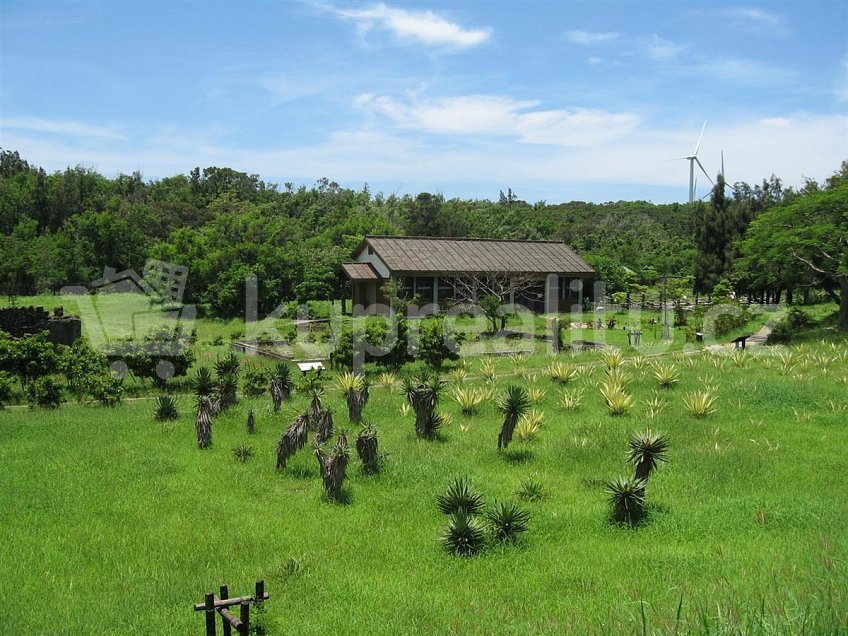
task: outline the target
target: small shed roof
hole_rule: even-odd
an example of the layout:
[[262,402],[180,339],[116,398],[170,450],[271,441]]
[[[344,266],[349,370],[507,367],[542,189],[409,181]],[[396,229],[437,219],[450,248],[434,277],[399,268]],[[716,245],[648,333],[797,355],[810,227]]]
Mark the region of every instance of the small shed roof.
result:
[[451,238],[367,236],[354,253],[358,254],[368,245],[393,273],[416,272],[426,272],[459,274],[464,273],[515,272],[535,274],[591,274],[595,271],[564,243],[556,241],[539,241]]
[[341,265],[341,269],[347,278],[353,281],[379,281],[383,279],[374,267],[369,263],[345,263]]

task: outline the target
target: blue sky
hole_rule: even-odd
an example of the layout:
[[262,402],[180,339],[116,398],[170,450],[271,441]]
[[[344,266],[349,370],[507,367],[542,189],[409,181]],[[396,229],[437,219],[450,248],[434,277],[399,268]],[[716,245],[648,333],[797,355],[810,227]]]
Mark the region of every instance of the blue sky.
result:
[[[686,201],[689,164],[667,159],[692,153],[704,120],[708,121],[698,157],[713,177],[724,150],[727,179],[757,183],[774,172],[791,186],[830,175],[848,155],[848,2],[715,3],[449,2],[58,3],[0,0],[0,145],[51,171],[81,163],[109,176],[138,170],[147,178],[157,178],[216,164],[258,174],[266,181],[309,185],[324,176],[350,187],[393,193],[442,192],[446,197],[495,198],[510,186],[525,201],[620,200]],[[697,190],[706,194],[708,185],[702,174]]]

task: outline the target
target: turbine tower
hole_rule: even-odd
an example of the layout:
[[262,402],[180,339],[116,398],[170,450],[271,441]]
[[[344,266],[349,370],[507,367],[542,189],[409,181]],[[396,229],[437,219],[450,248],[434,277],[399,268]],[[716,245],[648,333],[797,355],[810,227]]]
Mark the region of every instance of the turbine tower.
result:
[[698,166],[711,183],[712,185],[713,181],[703,166],[698,158],[698,153],[701,143],[706,125],[706,120],[705,120],[699,137],[693,153],[687,156],[675,158],[670,160],[688,160],[690,164],[689,175],[689,203],[693,203],[695,198],[695,164],[697,163]]

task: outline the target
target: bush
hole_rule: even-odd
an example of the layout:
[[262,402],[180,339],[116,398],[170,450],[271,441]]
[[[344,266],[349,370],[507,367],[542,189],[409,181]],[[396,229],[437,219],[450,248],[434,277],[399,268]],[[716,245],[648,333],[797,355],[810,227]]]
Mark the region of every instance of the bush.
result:
[[807,326],[810,322],[810,316],[798,307],[792,307],[786,315],[785,320],[789,327],[793,329],[798,329]]
[[482,550],[485,544],[485,526],[482,521],[460,510],[451,515],[448,525],[442,533],[440,540],[443,546],[450,552],[465,556],[473,556]]
[[31,380],[26,386],[26,395],[27,401],[31,407],[37,407],[54,409],[59,407],[64,400],[64,397],[62,385],[49,375]]
[[155,404],[154,417],[157,421],[169,421],[177,419],[179,415],[178,412],[176,400],[171,396],[167,395],[157,397]]
[[89,378],[86,384],[87,393],[102,406],[110,407],[114,407],[121,403],[123,396],[123,391],[122,380],[106,373]]
[[785,319],[778,322],[773,328],[767,338],[766,345],[787,344],[791,341],[793,333],[793,329]]
[[482,495],[473,489],[469,481],[466,477],[455,478],[448,487],[445,492],[437,497],[437,505],[440,511],[445,514],[449,514],[462,513],[468,515],[472,515],[478,513],[483,507],[484,503]]
[[5,403],[7,403],[11,397],[12,392],[13,378],[10,373],[0,371],[0,409],[4,408]]
[[418,356],[426,362],[433,369],[440,371],[445,361],[459,359],[458,351],[461,340],[458,334],[452,334],[445,330],[444,318],[438,317],[421,322],[418,349]]
[[250,368],[245,371],[244,377],[243,392],[246,397],[259,397],[265,394],[269,390],[271,382],[271,371],[263,367]]
[[487,516],[492,526],[494,536],[497,541],[506,542],[514,541],[519,534],[527,530],[530,515],[527,511],[514,503],[510,502],[496,502],[487,512]]

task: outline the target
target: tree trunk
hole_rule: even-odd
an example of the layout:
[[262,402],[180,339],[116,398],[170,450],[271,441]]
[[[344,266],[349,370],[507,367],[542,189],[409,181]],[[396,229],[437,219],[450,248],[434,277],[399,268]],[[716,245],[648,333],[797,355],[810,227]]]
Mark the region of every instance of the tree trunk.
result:
[[840,295],[840,303],[838,315],[838,329],[844,331],[848,331],[848,276],[843,275],[839,277]]

